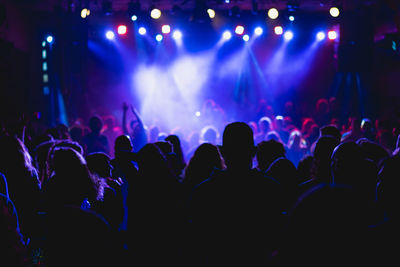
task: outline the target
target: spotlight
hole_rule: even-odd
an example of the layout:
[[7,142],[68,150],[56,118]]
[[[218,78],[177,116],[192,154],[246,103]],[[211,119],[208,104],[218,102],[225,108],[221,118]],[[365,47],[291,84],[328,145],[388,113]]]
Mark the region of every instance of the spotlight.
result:
[[322,32],[318,32],[316,36],[317,40],[321,41],[325,39],[326,38],[326,34],[325,33],[321,31]]
[[263,28],[258,26],[259,27],[256,27],[254,31],[255,35],[259,36],[262,35],[263,31]]
[[83,18],[83,19],[90,15],[90,10],[86,8],[83,8],[81,11],[81,18]]
[[118,34],[123,35],[125,35],[127,32],[127,26],[125,25],[119,25],[117,29]]
[[141,8],[141,4],[138,1],[134,2],[131,0],[128,5],[128,15],[131,19],[132,21],[136,21],[138,17],[137,17],[140,13]]
[[225,0],[224,2],[227,4],[231,3],[230,2],[230,0]]
[[138,30],[139,34],[141,35],[145,35],[147,31],[146,32],[146,28],[142,27],[141,26]]
[[331,40],[335,40],[337,37],[337,32],[333,30],[331,31],[329,31],[328,34],[328,38]]
[[207,12],[210,18],[213,19],[214,18],[216,14],[214,10],[212,9],[207,9]]
[[235,32],[236,34],[241,35],[244,33],[244,27],[240,25],[238,25],[237,27],[236,25]]
[[331,7],[329,11],[331,16],[334,17],[338,17],[340,14],[340,10],[336,7]]
[[176,40],[178,40],[182,38],[182,32],[178,30],[175,30],[173,33],[173,38]]
[[106,32],[106,35],[105,35],[108,40],[113,40],[115,37],[115,35],[113,31],[110,30]]
[[244,36],[242,37],[245,42],[246,40],[246,42],[250,40],[248,39],[250,39],[248,34],[244,34],[246,35],[242,35]]
[[155,38],[158,42],[161,42],[163,40],[163,36],[161,34],[157,34]]
[[201,115],[201,113],[202,112],[199,111],[195,112],[195,116],[198,117],[202,116]]
[[170,27],[170,25],[163,25],[162,28],[162,33],[167,34],[169,34],[171,30]]
[[295,19],[295,18],[292,14],[290,17],[289,15],[289,20],[293,22]]
[[289,41],[293,39],[294,35],[292,31],[286,31],[284,35],[285,40]]
[[278,26],[274,27],[274,33],[277,35],[282,35],[283,34],[283,30],[282,26]]
[[51,44],[54,40],[53,36],[49,35],[46,37],[46,41]]
[[159,9],[155,8],[152,9],[150,14],[153,19],[159,19],[161,16],[161,11]]
[[227,40],[231,39],[232,35],[230,31],[227,30],[223,32],[223,37],[226,41]]
[[268,11],[268,17],[271,19],[277,19],[279,15],[279,11],[275,8],[270,8]]

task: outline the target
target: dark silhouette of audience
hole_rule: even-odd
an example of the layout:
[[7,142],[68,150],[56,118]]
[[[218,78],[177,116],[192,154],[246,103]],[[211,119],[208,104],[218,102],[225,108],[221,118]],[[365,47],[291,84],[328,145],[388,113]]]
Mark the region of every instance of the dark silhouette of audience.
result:
[[[397,119],[351,116],[345,125],[330,100],[321,99],[316,106],[316,113],[311,116],[301,116],[297,109],[297,102],[288,102],[282,115],[275,114],[271,105],[261,100],[259,111],[248,124],[241,122],[213,125],[212,114],[223,113],[216,101],[207,101],[207,122],[197,118],[198,125],[190,130],[181,126],[166,130],[161,123],[153,123],[147,137],[147,127],[132,106],[133,119],[127,132],[128,105],[123,105],[123,136],[113,121],[109,121],[104,129],[101,117],[91,116],[87,127],[80,118],[71,121],[70,128],[61,123],[45,128],[34,115],[31,122],[26,114],[11,124],[0,120],[0,230],[2,238],[0,245],[1,256],[7,266],[77,266],[100,265],[124,266],[128,265],[147,266],[173,265],[178,266],[262,266],[325,265],[348,266],[362,265],[391,266],[397,261],[399,210],[400,127]],[[217,136],[223,129],[222,140]],[[108,143],[115,145],[110,150]]]
[[106,136],[101,134],[101,131],[103,127],[103,123],[101,118],[97,116],[92,116],[89,121],[89,125],[91,132],[83,137],[83,143],[85,144],[86,148],[86,154],[92,153],[95,152],[102,152],[109,153],[109,145],[108,140]]
[[221,149],[221,153],[225,161],[227,169],[214,172],[209,179],[198,185],[194,190],[190,201],[189,212],[193,239],[190,245],[194,249],[194,255],[189,265],[212,266],[239,265],[260,266],[265,263],[267,251],[272,251],[274,244],[274,236],[279,230],[279,225],[281,206],[273,204],[278,201],[279,184],[262,173],[252,168],[252,161],[256,151],[252,129],[246,124],[242,122],[236,122],[227,125],[223,133],[223,143]]

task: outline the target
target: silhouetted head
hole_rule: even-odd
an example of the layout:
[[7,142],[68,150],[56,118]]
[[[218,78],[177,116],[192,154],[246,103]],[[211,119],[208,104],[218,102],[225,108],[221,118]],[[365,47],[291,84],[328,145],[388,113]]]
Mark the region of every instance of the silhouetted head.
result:
[[83,130],[80,126],[73,126],[70,130],[70,135],[72,140],[75,141],[79,142],[82,141],[83,135],[84,137]]
[[111,177],[111,173],[112,167],[110,163],[110,158],[106,153],[100,152],[96,152],[90,154],[86,156],[86,159],[87,165],[91,173],[96,174],[101,177],[105,178],[107,177]]
[[256,157],[258,164],[258,169],[262,171],[266,171],[272,162],[277,159],[281,157],[285,157],[285,149],[282,143],[279,142],[275,140],[270,140],[266,141],[263,141],[258,144],[257,143],[256,153]]
[[390,156],[390,153],[381,145],[375,142],[370,141],[366,138],[362,138],[356,141],[357,145],[361,148],[364,157],[369,159],[376,163],[378,165],[379,165],[381,161]]
[[321,180],[325,182],[331,182],[331,160],[332,154],[334,150],[339,143],[339,142],[335,137],[331,136],[322,136],[317,139],[313,153],[313,157],[314,159],[312,169],[312,176]]
[[70,147],[58,147],[53,150],[49,160],[50,164],[49,175],[49,180],[46,186],[46,191],[50,197],[49,204],[67,204],[80,205],[85,198],[93,201],[102,197],[103,192],[102,189],[97,181],[96,177],[92,176],[82,155]]
[[[173,172],[165,155],[156,144],[149,143],[147,144],[139,150],[138,155],[139,174],[145,179],[151,179],[154,181],[161,181],[167,177],[173,177]],[[148,183],[152,181],[147,180]]]
[[261,118],[260,119],[258,123],[260,133],[261,132],[265,134],[266,133],[271,129],[272,123],[270,118],[265,116]]
[[130,135],[119,135],[115,140],[115,146],[114,144],[115,153],[116,155],[121,152],[131,152],[133,151],[133,147],[131,139],[129,136]]
[[360,179],[360,170],[362,167],[363,154],[361,148],[354,142],[345,142],[338,145],[334,150],[332,154],[331,161],[331,165],[332,169],[333,179],[336,184],[343,184],[354,185],[358,183],[357,179]]
[[324,114],[328,112],[329,110],[329,104],[328,100],[322,98],[318,100],[316,104],[316,112],[322,114]]
[[332,136],[336,138],[339,142],[341,139],[341,134],[339,129],[334,125],[325,125],[320,128],[320,136]]
[[94,116],[90,118],[89,122],[89,126],[92,132],[96,133],[100,133],[101,130],[103,126],[103,122],[101,118],[98,116]]
[[214,168],[223,169],[224,165],[222,157],[217,146],[209,143],[203,143],[197,148],[189,162],[185,170],[185,182],[195,185],[200,183],[206,179],[209,178]]
[[251,128],[247,124],[243,122],[235,122],[227,125],[224,130],[223,135],[222,155],[225,160],[228,169],[251,169],[252,160],[255,154],[255,150],[253,132]]
[[207,126],[203,128],[201,132],[201,138],[202,142],[205,142],[215,144],[217,143],[218,133],[217,129],[213,126]]
[[285,186],[289,186],[292,187],[296,186],[299,182],[299,180],[296,167],[295,166],[291,161],[286,158],[282,157],[281,157],[277,159],[271,164],[266,172],[268,176],[270,176],[275,179],[281,184]]

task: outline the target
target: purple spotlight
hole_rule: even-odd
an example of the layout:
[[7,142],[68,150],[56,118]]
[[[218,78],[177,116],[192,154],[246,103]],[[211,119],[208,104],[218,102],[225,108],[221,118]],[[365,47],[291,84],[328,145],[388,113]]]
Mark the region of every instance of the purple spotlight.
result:
[[294,35],[292,31],[286,31],[284,35],[285,40],[289,41],[293,39]]
[[106,32],[106,35],[105,35],[108,40],[113,40],[115,37],[115,33],[112,31],[110,30]]
[[321,31],[319,32],[318,32],[316,37],[318,41],[321,41],[325,39],[326,38],[326,34],[322,31]]

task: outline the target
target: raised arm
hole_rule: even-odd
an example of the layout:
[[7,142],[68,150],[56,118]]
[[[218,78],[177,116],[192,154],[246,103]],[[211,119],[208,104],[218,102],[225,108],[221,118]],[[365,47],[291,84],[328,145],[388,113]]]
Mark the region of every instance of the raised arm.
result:
[[126,118],[128,107],[128,106],[124,101],[123,106],[123,110],[122,123],[123,133],[126,135],[130,134],[129,133],[126,122]]

